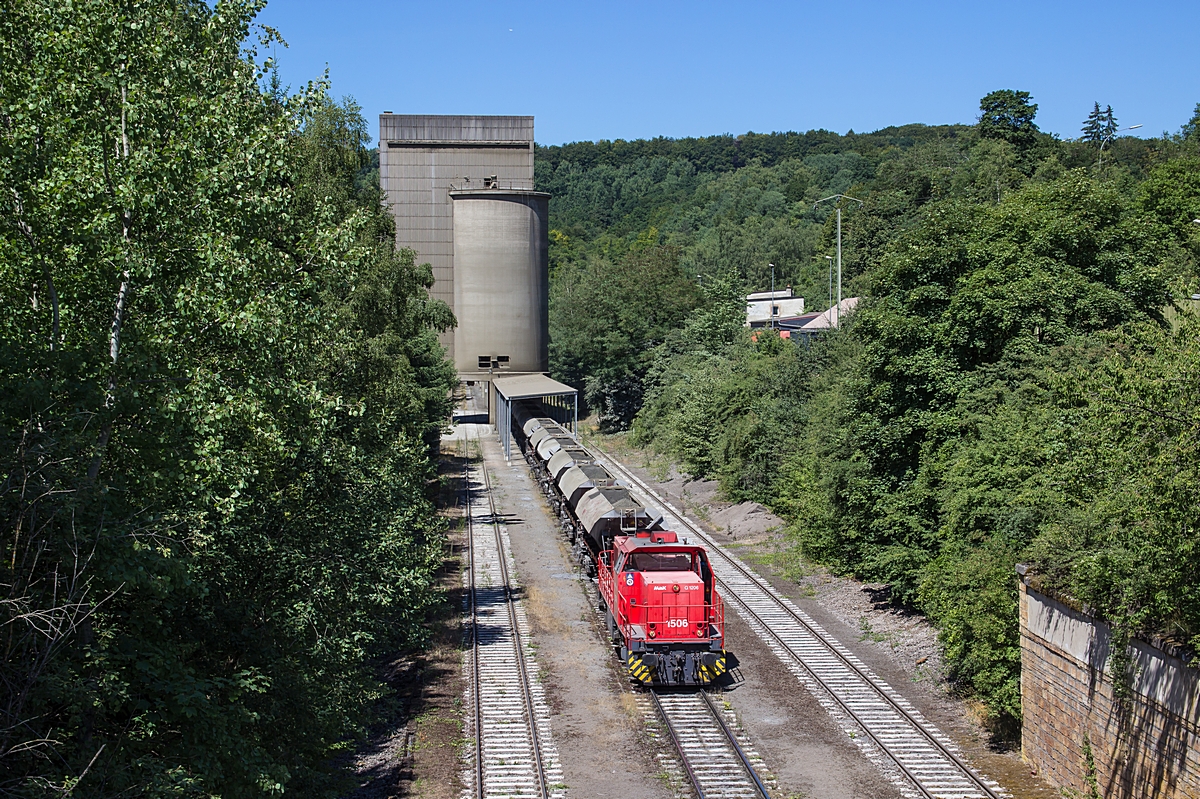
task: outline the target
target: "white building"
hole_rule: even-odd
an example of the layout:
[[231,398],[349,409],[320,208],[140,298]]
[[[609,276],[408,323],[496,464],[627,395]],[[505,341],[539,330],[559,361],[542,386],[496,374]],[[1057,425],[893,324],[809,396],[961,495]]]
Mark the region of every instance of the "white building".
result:
[[747,296],[746,327],[755,328],[771,326],[782,318],[790,318],[804,315],[804,297],[793,297],[792,288],[789,286],[782,290],[752,293]]

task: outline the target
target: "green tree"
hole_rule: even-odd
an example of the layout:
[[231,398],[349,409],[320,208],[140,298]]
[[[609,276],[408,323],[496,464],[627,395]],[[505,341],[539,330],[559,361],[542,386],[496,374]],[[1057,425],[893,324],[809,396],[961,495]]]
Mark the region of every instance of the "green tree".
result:
[[0,191],[0,293],[9,312],[0,323],[0,519],[0,633],[4,694],[0,709],[0,793],[24,797],[208,796],[321,795],[330,788],[331,756],[352,741],[380,689],[369,660],[378,650],[420,641],[441,528],[424,493],[431,466],[425,442],[444,411],[450,377],[432,329],[450,322],[448,311],[427,299],[430,271],[394,249],[386,211],[354,188],[366,126],[352,106],[336,107],[316,85],[290,99],[260,88],[269,77],[244,48],[257,2],[98,3],[6,4],[0,27]]
[[[1052,375],[1064,369],[1058,354],[1078,338],[1132,321],[1159,320],[1168,296],[1165,276],[1156,266],[1160,246],[1143,220],[1116,194],[1076,172],[1050,184],[1032,183],[993,205],[945,204],[897,242],[874,277],[875,300],[855,313],[853,333],[863,344],[856,375],[839,386],[846,400],[828,405],[839,415],[823,427],[843,429],[832,452],[823,452],[829,475],[823,480],[801,468],[797,478],[826,487],[826,508],[798,521],[800,537],[810,554],[868,579],[889,583],[897,600],[922,606],[941,624],[951,670],[987,700],[1001,719],[1015,714],[1017,647],[1010,567],[1036,536],[1054,501],[1043,471],[1057,445],[1050,393]],[[981,591],[991,598],[978,604],[963,603],[960,593]]]
[[1195,314],[1188,314],[1173,334],[1156,325],[1124,329],[1120,337],[1112,337],[1108,356],[1090,368],[1075,370],[1063,380],[1063,403],[1070,411],[1072,437],[1060,479],[1069,497],[1063,517],[1046,531],[1036,548],[1036,562],[1050,585],[1079,598],[1127,631],[1149,630],[1185,641],[1190,648],[1200,645],[1200,586],[1194,566],[1200,541],[1194,514],[1200,481],[1200,419],[1195,412],[1200,399],[1200,332]]
[[623,429],[629,425],[641,404],[644,378],[652,350],[678,326],[697,301],[697,285],[681,270],[678,249],[653,243],[656,232],[615,263],[599,258],[565,267],[551,294],[551,357],[553,373],[573,385],[584,385],[587,406],[598,413],[603,429]]
[[1192,116],[1181,128],[1180,133],[1180,138],[1185,141],[1193,141],[1200,140],[1200,103],[1197,103]]
[[1101,135],[1102,140],[1111,140],[1115,135],[1118,130],[1118,124],[1111,105],[1107,105],[1102,118]]
[[1104,139],[1104,114],[1101,110],[1098,101],[1095,102],[1093,111],[1089,114],[1083,125],[1081,141],[1098,144]]
[[1038,106],[1030,102],[1031,96],[1029,92],[1006,89],[993,91],[980,100],[980,116],[976,127],[983,138],[992,138],[1001,139],[1021,149],[1027,148],[1034,142],[1038,129],[1034,121]]

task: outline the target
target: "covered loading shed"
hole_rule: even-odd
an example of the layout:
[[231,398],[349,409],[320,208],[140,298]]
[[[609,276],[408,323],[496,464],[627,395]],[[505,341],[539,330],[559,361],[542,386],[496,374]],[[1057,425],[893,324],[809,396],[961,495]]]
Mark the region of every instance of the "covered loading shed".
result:
[[511,459],[511,447],[514,403],[523,400],[540,400],[547,413],[565,429],[568,425],[572,436],[578,437],[578,405],[577,390],[541,374],[533,374],[493,379],[491,383],[494,399],[497,430],[506,459]]

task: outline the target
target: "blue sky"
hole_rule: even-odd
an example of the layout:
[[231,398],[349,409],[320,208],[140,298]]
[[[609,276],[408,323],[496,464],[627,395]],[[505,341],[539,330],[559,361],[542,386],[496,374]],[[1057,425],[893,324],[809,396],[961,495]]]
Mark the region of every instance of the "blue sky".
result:
[[1168,0],[1152,4],[1097,2],[828,2],[657,3],[427,2],[272,0],[258,21],[278,29],[290,46],[274,49],[284,81],[295,88],[329,69],[334,95],[354,95],[375,130],[379,112],[426,113],[533,114],[539,143],[815,129],[870,131],[890,124],[975,122],[979,98],[997,87],[1028,90],[1038,104],[1041,129],[1074,138],[1094,101],[1112,105],[1121,126],[1143,124],[1135,135],[1154,136],[1178,130],[1200,100],[1200,2]]

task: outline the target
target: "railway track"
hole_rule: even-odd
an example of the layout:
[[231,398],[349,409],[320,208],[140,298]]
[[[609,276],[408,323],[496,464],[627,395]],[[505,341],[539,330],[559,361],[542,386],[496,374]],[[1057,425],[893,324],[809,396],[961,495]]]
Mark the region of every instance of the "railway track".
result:
[[861,731],[874,751],[890,762],[901,777],[898,785],[922,799],[999,799],[998,786],[980,776],[960,757],[951,741],[907,701],[784,596],[703,531],[612,456],[589,444],[606,459],[606,466],[659,503],[677,524],[676,528],[704,542],[727,604],[732,604],[746,623],[817,697],[832,714],[850,723],[853,736]]
[[[776,787],[759,754],[746,749],[746,745],[708,693],[701,691],[665,692],[661,690],[634,690],[635,701],[654,738],[659,739],[665,733],[675,754],[662,753],[658,756],[665,772],[674,779],[688,782],[699,799],[770,799],[769,790]],[[599,594],[594,585],[585,583],[598,632],[605,628],[604,613],[598,609]]]
[[662,720],[698,799],[771,799],[768,791],[757,773],[751,760],[720,711],[705,692],[669,693],[650,691],[649,695],[656,713]]
[[[519,587],[511,573],[506,529],[498,517],[486,468],[466,457],[464,471],[465,514],[468,544],[467,586],[471,639],[469,702],[474,739],[473,763],[468,777],[470,795],[478,799],[559,799],[565,795],[560,764],[549,733],[548,710],[540,684],[536,681],[537,666],[528,642],[528,622],[517,598]],[[470,439],[463,436],[464,449],[469,449]]]

